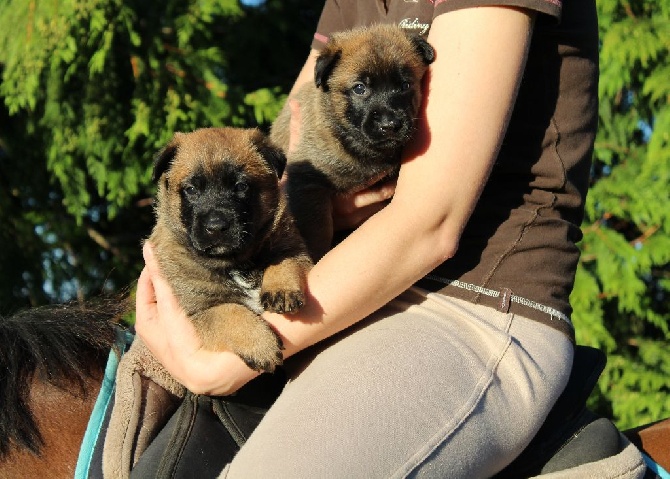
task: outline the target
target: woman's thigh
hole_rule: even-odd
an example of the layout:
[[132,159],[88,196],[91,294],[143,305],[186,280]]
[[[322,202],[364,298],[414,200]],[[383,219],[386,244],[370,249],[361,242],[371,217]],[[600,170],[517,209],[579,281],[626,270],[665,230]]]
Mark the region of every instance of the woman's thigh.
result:
[[571,343],[560,333],[529,320],[442,296],[411,290],[365,321],[324,345],[304,369],[292,379],[256,430],[225,472],[231,477],[316,478],[459,477],[486,477],[501,468],[526,446],[567,381],[572,355]]

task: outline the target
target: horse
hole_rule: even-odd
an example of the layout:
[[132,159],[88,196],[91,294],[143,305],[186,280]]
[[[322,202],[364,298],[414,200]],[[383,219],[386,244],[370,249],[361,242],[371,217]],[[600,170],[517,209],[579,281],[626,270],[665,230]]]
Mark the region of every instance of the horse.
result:
[[[26,477],[73,478],[76,468],[81,444],[103,379],[108,358],[118,346],[118,333],[123,326],[119,319],[128,310],[126,301],[111,298],[82,306],[75,304],[30,309],[0,320],[0,479],[17,479]],[[604,430],[600,419],[584,409],[585,400],[602,369],[602,365],[589,368],[572,368],[580,398],[568,394],[561,409],[550,417],[526,451],[514,462],[523,462],[513,470],[503,471],[498,477],[527,477],[533,475],[525,463],[540,458],[543,464],[560,463],[573,465],[592,461],[584,458],[584,441],[591,444],[601,442],[605,431],[617,438],[621,436],[612,424]],[[670,469],[670,418],[623,432],[627,439],[651,459],[645,478],[664,477],[663,468]],[[601,353],[591,348],[578,347],[576,357],[588,364]],[[565,428],[566,416],[571,416],[574,427]],[[653,464],[661,467],[658,475],[654,470]],[[549,436],[539,437],[545,428]],[[588,380],[582,381],[585,369]],[[534,465],[536,473],[542,466]],[[575,456],[566,458],[566,452]]]
[[30,477],[73,478],[81,443],[100,388],[108,356],[115,344],[121,316],[126,309],[126,302],[110,298],[87,304],[85,308],[77,304],[71,304],[30,309],[0,320],[0,478],[7,479]]

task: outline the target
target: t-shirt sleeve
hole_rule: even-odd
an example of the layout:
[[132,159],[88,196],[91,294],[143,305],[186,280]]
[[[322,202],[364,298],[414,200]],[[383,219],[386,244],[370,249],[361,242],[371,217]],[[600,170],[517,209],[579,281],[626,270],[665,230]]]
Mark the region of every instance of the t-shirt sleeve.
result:
[[562,0],[467,0],[434,0],[434,13],[433,18],[443,13],[451,11],[470,7],[491,6],[505,6],[527,8],[542,13],[546,14],[558,20],[560,19],[562,3]]
[[326,0],[319,20],[312,44],[312,48],[319,50],[326,44],[330,35],[335,32],[344,30],[354,27],[348,24],[348,18],[345,18],[347,10],[341,11],[338,0]]
[[410,2],[399,0],[390,0],[388,12],[384,10],[380,0],[326,0],[317,27],[311,47],[320,51],[326,43],[330,35],[336,32],[374,23],[392,23],[409,30],[420,28],[420,34],[425,35],[433,19],[441,14],[460,9],[485,6],[505,6],[525,8],[547,15],[556,21],[560,20],[562,4],[562,0],[418,0]]

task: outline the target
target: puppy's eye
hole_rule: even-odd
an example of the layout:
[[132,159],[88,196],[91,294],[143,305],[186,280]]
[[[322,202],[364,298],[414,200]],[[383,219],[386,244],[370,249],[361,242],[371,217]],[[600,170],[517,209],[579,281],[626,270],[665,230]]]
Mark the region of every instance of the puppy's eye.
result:
[[183,192],[188,196],[193,196],[197,195],[198,191],[198,190],[194,185],[188,184],[183,186]]
[[406,81],[401,84],[401,89],[402,91],[406,91],[410,89],[411,85],[410,82]]
[[234,191],[239,194],[243,194],[247,193],[250,187],[249,187],[248,183],[244,182],[237,182],[234,187]]
[[365,84],[361,82],[354,84],[352,90],[355,94],[359,95],[363,95],[367,92],[367,88]]

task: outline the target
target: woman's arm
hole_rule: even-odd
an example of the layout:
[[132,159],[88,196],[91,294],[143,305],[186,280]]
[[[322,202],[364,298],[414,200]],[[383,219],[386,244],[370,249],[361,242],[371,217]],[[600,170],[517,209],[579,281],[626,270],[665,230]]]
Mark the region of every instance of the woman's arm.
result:
[[322,259],[313,269],[309,278],[310,295],[307,308],[296,318],[268,314],[267,318],[283,336],[287,356],[339,331],[365,317],[389,301],[456,252],[461,233],[478,199],[498,152],[512,109],[523,70],[532,29],[532,18],[521,10],[492,7],[462,10],[439,16],[432,26],[429,40],[436,49],[437,57],[429,72],[424,113],[416,136],[401,170],[393,199],[388,206],[372,217]]
[[[370,218],[315,265],[308,278],[309,296],[307,306],[296,316],[272,314],[264,315],[283,339],[287,357],[355,323],[384,305],[456,252],[461,233],[480,195],[496,157],[509,120],[524,67],[532,30],[532,16],[522,10],[497,7],[482,7],[443,14],[434,21],[429,38],[437,53],[426,82],[424,109],[416,135],[401,169],[394,196],[390,204]],[[150,332],[138,310],[137,331],[157,357],[174,376],[195,392],[228,394],[255,375],[251,370],[242,369],[230,353],[224,361],[218,352],[216,367],[210,353],[201,350],[192,342],[182,351],[184,340],[175,341],[167,334]],[[174,314],[164,318],[161,314],[148,315],[156,325],[185,319]]]

